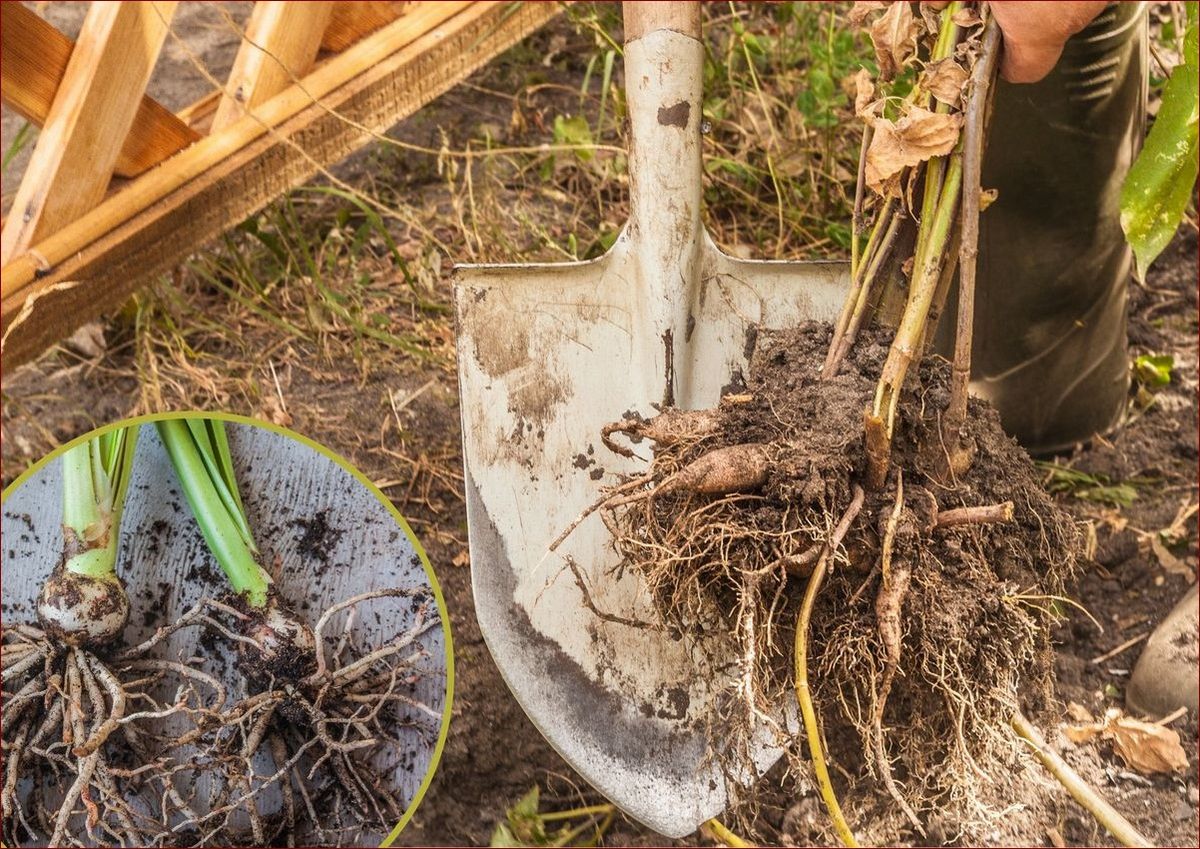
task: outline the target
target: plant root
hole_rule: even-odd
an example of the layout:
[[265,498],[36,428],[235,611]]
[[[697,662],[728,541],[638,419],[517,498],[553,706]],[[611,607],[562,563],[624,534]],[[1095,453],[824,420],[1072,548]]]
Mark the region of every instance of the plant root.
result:
[[[391,588],[358,594],[323,611],[313,630],[316,646],[313,671],[296,681],[266,681],[261,690],[240,698],[212,716],[194,715],[195,728],[186,735],[187,746],[204,753],[206,763],[203,774],[212,787],[207,813],[183,815],[173,826],[173,833],[200,833],[222,842],[248,842],[263,846],[279,840],[296,846],[301,817],[326,840],[350,839],[366,830],[390,830],[407,804],[392,787],[397,752],[412,746],[398,735],[414,733],[428,743],[436,736],[442,715],[412,696],[409,688],[428,674],[421,665],[428,655],[417,640],[441,623],[433,598],[423,591]],[[384,644],[361,652],[350,635],[360,605],[388,597],[411,597],[416,605],[413,625]],[[224,638],[232,629],[198,612],[191,620]],[[237,611],[219,603],[203,602],[196,608],[234,615]],[[266,795],[278,796],[278,812],[268,814],[260,803]],[[319,804],[335,800],[332,816],[317,816]],[[339,615],[346,616],[340,632],[332,626]]]
[[[744,772],[758,732],[774,733],[781,745],[795,744],[780,711],[784,696],[802,682],[823,730],[806,732],[848,777],[847,791],[858,805],[871,785],[883,789],[897,818],[868,819],[871,843],[899,839],[903,828],[920,834],[934,815],[945,833],[961,839],[980,838],[1023,791],[1014,778],[1021,753],[1008,729],[1008,719],[1031,683],[1048,695],[1050,605],[1026,603],[1034,596],[1060,596],[1074,568],[1078,540],[1075,525],[1046,496],[1031,461],[1002,431],[994,411],[972,399],[965,425],[977,457],[952,487],[943,480],[939,418],[950,389],[950,364],[930,357],[914,364],[897,402],[898,413],[886,469],[900,468],[871,489],[872,460],[861,424],[890,342],[885,332],[864,327],[832,377],[820,378],[831,335],[830,326],[813,323],[784,333],[762,333],[748,372],[746,400],[714,408],[718,426],[700,435],[655,446],[649,466],[613,483],[592,509],[610,530],[622,569],[637,574],[664,629],[687,640],[701,668],[726,671],[727,689],[715,699],[710,725],[722,729],[720,748],[711,753],[731,775]],[[751,450],[766,461],[764,470],[739,464],[738,476],[691,472],[695,469],[724,469]],[[831,535],[862,490],[861,515],[834,547]],[[814,756],[792,761],[797,774],[825,783]],[[798,639],[806,630],[802,671],[795,666]],[[810,591],[812,609],[808,620],[799,617]],[[627,432],[628,419],[610,432]]]

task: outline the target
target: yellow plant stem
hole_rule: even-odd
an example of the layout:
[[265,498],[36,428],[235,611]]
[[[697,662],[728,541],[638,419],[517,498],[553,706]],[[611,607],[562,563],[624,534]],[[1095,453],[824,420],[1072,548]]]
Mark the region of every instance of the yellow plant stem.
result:
[[815,601],[830,561],[851,523],[861,508],[864,496],[862,488],[855,487],[854,497],[829,539],[825,544],[807,584],[797,622],[794,650],[794,679],[798,705],[803,719],[807,741],[819,790],[835,829],[844,846],[855,847],[859,845],[842,812],[828,772],[821,741],[821,730],[809,688],[807,669],[807,655],[808,637]]
[[1036,727],[1018,711],[1011,718],[1012,728],[1029,746],[1041,762],[1072,796],[1083,807],[1122,844],[1129,847],[1148,847],[1154,845],[1082,779],[1060,756],[1049,748]]
[[706,822],[707,828],[717,840],[727,846],[737,849],[741,849],[741,847],[749,847],[753,845],[744,840],[728,829],[718,819],[714,818]]

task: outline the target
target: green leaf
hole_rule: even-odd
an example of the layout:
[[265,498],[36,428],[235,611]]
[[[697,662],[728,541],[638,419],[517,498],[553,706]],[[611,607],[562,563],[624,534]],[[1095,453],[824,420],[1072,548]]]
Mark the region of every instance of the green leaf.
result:
[[1185,35],[1184,63],[1175,68],[1163,91],[1162,103],[1144,147],[1131,168],[1121,191],[1121,224],[1135,255],[1137,277],[1143,281],[1149,266],[1169,243],[1182,219],[1196,182],[1198,170],[1198,131],[1200,86],[1200,43],[1194,21]]
[[502,822],[497,824],[491,836],[489,843],[490,847],[519,847],[524,845],[512,832],[507,823]]
[[587,120],[582,116],[574,116],[566,119],[561,115],[556,115],[553,126],[554,137],[557,144],[586,146],[575,151],[576,156],[582,161],[586,162],[591,160],[595,154],[594,150],[585,148],[595,143]]
[[510,820],[515,819],[522,819],[535,818],[538,813],[540,797],[539,787],[535,784],[508,812]]
[[1145,386],[1155,388],[1169,385],[1174,364],[1174,359],[1172,355],[1143,355],[1137,357],[1134,362],[1134,371],[1136,379]]

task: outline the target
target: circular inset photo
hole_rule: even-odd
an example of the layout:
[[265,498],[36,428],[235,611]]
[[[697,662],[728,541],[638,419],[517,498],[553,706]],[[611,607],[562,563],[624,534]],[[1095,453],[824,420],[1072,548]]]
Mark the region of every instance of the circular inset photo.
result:
[[40,461],[4,492],[2,588],[3,760],[2,837],[5,845],[71,846],[388,845],[410,818],[433,774],[444,740],[453,687],[452,650],[444,601],[424,553],[403,518],[366,477],[339,458],[291,432],[247,419],[192,414],[132,420],[93,432]]

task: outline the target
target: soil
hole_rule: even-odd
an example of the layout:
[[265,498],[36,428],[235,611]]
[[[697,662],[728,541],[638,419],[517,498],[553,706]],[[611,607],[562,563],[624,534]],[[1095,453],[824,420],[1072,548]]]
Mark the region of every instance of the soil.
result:
[[[401,845],[485,845],[505,813],[537,783],[546,810],[602,801],[548,746],[512,698],[487,651],[473,613],[462,494],[459,413],[452,362],[409,360],[397,369],[365,371],[331,367],[316,343],[288,343],[287,352],[274,355],[289,426],[347,457],[391,496],[426,548],[447,599],[456,652],[454,712],[441,763],[421,806],[397,842]],[[1092,529],[1086,534],[1092,555],[1083,561],[1074,598],[1104,626],[1103,632],[1074,607],[1054,633],[1057,705],[1078,702],[1096,715],[1123,702],[1122,691],[1139,649],[1137,645],[1098,665],[1091,660],[1154,627],[1195,579],[1164,564],[1141,534],[1170,527],[1182,508],[1197,502],[1197,338],[1196,234],[1185,228],[1151,271],[1147,286],[1131,285],[1130,339],[1134,354],[1172,354],[1176,361],[1170,385],[1157,391],[1154,404],[1115,435],[1058,460],[1118,482],[1143,480],[1131,505],[1120,508],[1064,493],[1055,500]],[[146,409],[138,406],[134,344],[119,320],[105,327],[112,346],[98,361],[59,352],[4,375],[3,478],[6,484],[49,449],[100,424]],[[1102,793],[1157,845],[1193,846],[1199,841],[1196,727],[1193,719],[1174,722],[1192,761],[1186,774],[1143,777],[1128,771],[1106,743],[1074,747],[1057,734],[1052,716],[1038,719],[1053,745]],[[457,128],[487,121],[503,128],[511,110],[475,85],[512,90],[493,76],[512,72],[504,62],[445,95],[404,125],[402,138],[435,147],[442,143],[441,126],[460,139]],[[831,841],[827,817],[815,793],[797,794],[781,766],[764,779],[756,829],[762,838],[790,846]],[[1111,838],[1074,804],[1066,801],[1020,835],[1029,845],[1113,845]],[[277,352],[281,346],[272,328],[248,321],[237,328],[240,344],[217,338],[204,353],[236,360],[246,349]],[[692,845],[708,838],[668,841],[618,816],[604,839],[607,845]],[[1169,551],[1194,571],[1197,551],[1196,516],[1185,519]],[[271,417],[276,411],[252,392],[231,392],[223,405],[232,412]],[[562,30],[551,27],[535,38],[521,60],[533,65]],[[427,192],[434,195],[441,180],[426,160],[412,158],[412,172],[427,175]],[[450,302],[449,261],[433,282],[442,303]],[[159,400],[166,409],[193,406],[183,390]],[[261,361],[246,373],[275,391]],[[365,169],[361,156],[339,173],[352,180]],[[560,81],[573,99],[582,69]],[[417,233],[396,231],[395,237],[406,252]],[[413,400],[396,414],[395,398],[412,396]],[[951,837],[931,827],[928,843]],[[1040,784],[1045,793],[1063,797],[1052,785]],[[225,303],[218,292],[210,304]]]

